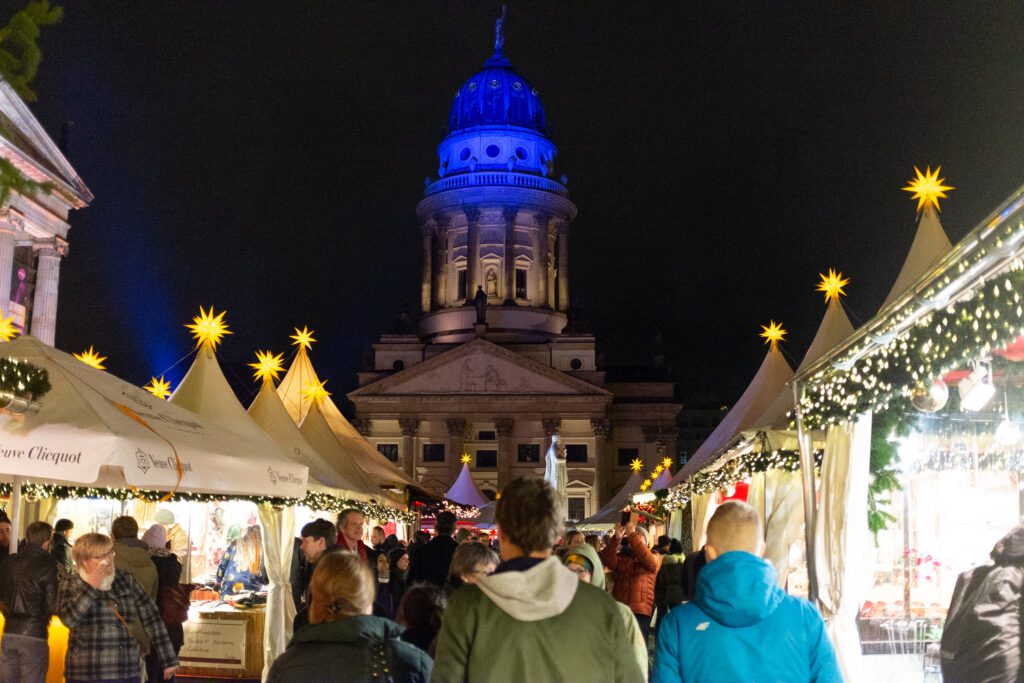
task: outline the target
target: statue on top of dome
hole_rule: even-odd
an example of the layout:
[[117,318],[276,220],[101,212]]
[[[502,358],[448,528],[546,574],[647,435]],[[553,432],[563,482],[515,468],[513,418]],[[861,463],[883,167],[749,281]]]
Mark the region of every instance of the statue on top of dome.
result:
[[495,53],[501,53],[504,45],[504,23],[507,11],[507,5],[502,5],[502,12],[500,17],[496,19],[495,26]]

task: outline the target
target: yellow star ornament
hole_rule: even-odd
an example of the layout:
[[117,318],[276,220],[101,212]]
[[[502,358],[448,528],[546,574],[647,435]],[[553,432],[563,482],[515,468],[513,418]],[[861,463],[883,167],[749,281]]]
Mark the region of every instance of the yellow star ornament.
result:
[[664,469],[669,469],[673,463],[673,462],[672,458],[667,457],[662,461],[662,465]]
[[79,353],[73,354],[74,357],[89,366],[99,370],[104,370],[106,369],[102,362],[108,358],[100,356],[90,345],[89,349]]
[[331,395],[324,387],[327,380],[323,380],[308,384],[301,390],[301,395],[315,404],[318,404]]
[[643,463],[638,457],[632,461],[630,465],[630,469],[634,472],[640,472],[643,467]]
[[159,379],[155,377],[151,377],[151,381],[142,388],[159,398],[165,400],[170,397],[171,393],[170,388],[170,382],[166,380],[162,374]]
[[765,344],[770,345],[771,349],[775,350],[780,342],[785,340],[785,336],[789,333],[783,328],[781,323],[777,323],[771,320],[768,326],[761,325],[763,331],[758,335],[765,339]]
[[13,315],[6,318],[0,317],[0,340],[5,341],[9,341],[18,336],[19,332],[18,328],[14,324],[14,320]]
[[642,482],[640,486],[640,491],[645,491],[650,488],[652,482],[648,479]]
[[214,351],[225,335],[232,334],[224,321],[225,310],[215,316],[212,305],[208,312],[200,306],[200,315],[193,318],[193,323],[186,325],[196,340],[196,348],[207,346]]
[[468,453],[464,453],[461,457],[461,463],[465,465],[469,465],[472,461],[472,457]]
[[293,345],[300,347],[302,349],[310,349],[312,344],[318,341],[312,336],[315,331],[309,330],[307,326],[304,326],[302,330],[294,327],[295,334],[290,337],[293,341]]
[[846,295],[844,288],[850,282],[849,278],[844,278],[842,273],[830,268],[827,275],[819,273],[821,280],[817,286],[816,291],[824,293],[826,303],[834,300],[838,301],[840,297]]
[[938,199],[948,197],[945,191],[956,189],[952,186],[944,186],[945,179],[938,177],[942,166],[937,167],[933,173],[929,166],[924,174],[915,166],[916,177],[909,180],[908,185],[901,190],[912,193],[912,200],[918,200],[917,212],[919,212],[930,205],[934,207],[936,211],[940,210]]
[[269,351],[256,351],[257,362],[247,364],[255,370],[255,379],[265,381],[273,381],[278,379],[278,377],[283,370],[283,354],[274,354]]

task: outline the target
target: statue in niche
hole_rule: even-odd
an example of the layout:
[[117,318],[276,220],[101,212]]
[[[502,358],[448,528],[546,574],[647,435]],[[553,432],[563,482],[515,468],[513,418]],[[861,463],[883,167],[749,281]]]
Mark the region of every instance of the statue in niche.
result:
[[497,277],[495,271],[492,269],[488,269],[485,279],[485,292],[488,297],[493,297],[497,296]]
[[544,479],[553,486],[560,502],[562,519],[567,518],[567,495],[566,491],[567,471],[564,449],[557,434],[553,434],[551,438],[551,444],[545,456],[545,472]]
[[487,296],[484,292],[481,286],[478,285],[476,294],[473,300],[476,311],[476,324],[482,324],[486,322],[486,318]]

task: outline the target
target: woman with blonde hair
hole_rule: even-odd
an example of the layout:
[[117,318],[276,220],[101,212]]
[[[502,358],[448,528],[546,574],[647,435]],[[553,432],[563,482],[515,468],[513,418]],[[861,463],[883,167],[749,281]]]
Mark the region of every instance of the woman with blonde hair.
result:
[[220,595],[222,599],[233,594],[245,591],[257,591],[269,583],[262,558],[262,548],[260,526],[249,526],[246,533],[231,544],[224,554],[218,567],[217,576],[220,586]]
[[[399,639],[403,629],[386,618],[372,616],[376,581],[370,569],[358,555],[348,552],[332,552],[324,555],[317,563],[311,581],[310,623],[297,631],[286,651],[273,663],[268,676],[268,683],[307,683],[314,680],[329,683],[362,683],[366,681],[392,681],[396,683],[426,683],[431,675],[432,661],[423,651]],[[324,666],[328,662],[334,662],[333,666]]]

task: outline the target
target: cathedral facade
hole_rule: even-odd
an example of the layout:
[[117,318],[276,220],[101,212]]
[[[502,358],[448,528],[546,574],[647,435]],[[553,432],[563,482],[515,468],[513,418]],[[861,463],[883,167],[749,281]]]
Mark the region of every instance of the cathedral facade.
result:
[[448,134],[438,147],[438,180],[429,184],[417,209],[421,231],[423,267],[418,328],[396,329],[373,345],[372,370],[359,373],[359,388],[348,395],[356,409],[354,425],[383,453],[429,489],[444,493],[459,475],[462,454],[470,454],[473,477],[484,492],[492,494],[515,476],[541,476],[552,435],[559,434],[567,458],[569,519],[579,520],[593,513],[628,478],[630,462],[638,458],[651,468],[666,457],[675,458],[677,404],[674,384],[664,376],[618,377],[598,366],[594,335],[575,328],[569,317],[570,228],[577,211],[562,180],[555,179],[556,146],[548,136],[546,115],[538,93],[504,56],[500,23],[493,56],[457,90],[449,115]]

